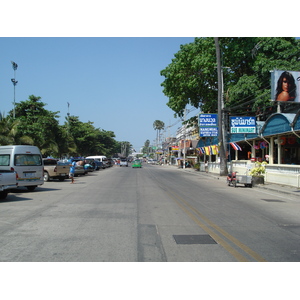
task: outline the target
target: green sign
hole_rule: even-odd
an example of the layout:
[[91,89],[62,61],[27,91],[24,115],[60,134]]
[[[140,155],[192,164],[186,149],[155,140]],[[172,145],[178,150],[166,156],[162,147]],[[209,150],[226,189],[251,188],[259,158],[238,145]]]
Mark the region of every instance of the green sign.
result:
[[256,128],[254,127],[231,127],[231,133],[256,133]]

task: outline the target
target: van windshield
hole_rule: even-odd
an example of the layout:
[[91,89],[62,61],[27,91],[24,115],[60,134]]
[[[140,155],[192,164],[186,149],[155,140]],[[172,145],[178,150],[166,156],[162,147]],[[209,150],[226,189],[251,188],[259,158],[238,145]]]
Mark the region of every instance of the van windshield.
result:
[[40,155],[38,154],[16,154],[15,156],[14,165],[17,166],[41,166],[42,164],[42,160]]

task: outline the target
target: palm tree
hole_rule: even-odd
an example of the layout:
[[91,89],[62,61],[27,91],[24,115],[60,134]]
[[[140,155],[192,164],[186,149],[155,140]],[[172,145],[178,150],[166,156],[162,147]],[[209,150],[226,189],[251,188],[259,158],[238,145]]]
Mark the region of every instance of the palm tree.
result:
[[18,125],[20,124],[20,120],[16,119],[14,119],[10,116],[5,117],[3,113],[0,112],[0,145],[19,144],[24,144],[33,145],[33,139],[27,136],[24,136],[18,137],[17,132],[18,134]]
[[158,145],[160,133],[160,131],[164,129],[165,125],[164,122],[163,122],[159,120],[155,120],[153,124],[154,131],[155,130],[157,131],[156,144]]

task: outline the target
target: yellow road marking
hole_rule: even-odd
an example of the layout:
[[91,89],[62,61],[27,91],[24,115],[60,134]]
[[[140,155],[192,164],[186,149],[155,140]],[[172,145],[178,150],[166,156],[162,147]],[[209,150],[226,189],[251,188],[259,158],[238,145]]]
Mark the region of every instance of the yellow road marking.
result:
[[[254,251],[242,243],[237,239],[232,236],[224,230],[215,224],[197,210],[185,201],[181,196],[175,195],[171,192],[166,190],[165,186],[164,189],[171,197],[190,217],[190,218],[209,234],[210,234],[212,238],[222,246],[230,253],[239,261],[243,262],[250,261],[242,255],[236,250],[233,248],[217,234],[208,227],[203,223],[193,214],[190,212],[192,211],[202,219],[210,226],[220,233],[238,247],[251,256],[256,260],[260,262],[266,262],[266,260]],[[189,209],[189,210],[182,204],[183,202]]]

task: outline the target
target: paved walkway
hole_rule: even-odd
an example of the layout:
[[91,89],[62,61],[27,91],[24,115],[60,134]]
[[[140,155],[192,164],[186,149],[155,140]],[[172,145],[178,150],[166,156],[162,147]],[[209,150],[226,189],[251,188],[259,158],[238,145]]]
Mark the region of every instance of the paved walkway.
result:
[[[256,185],[252,188],[257,188],[266,189],[286,194],[291,194],[300,197],[300,189],[290,186],[286,185],[274,184],[270,183],[266,183],[262,185]],[[198,176],[212,176],[210,177],[217,179],[221,179],[219,178],[221,177],[216,174],[197,171],[191,168],[181,169],[183,168],[178,168],[178,166],[168,166],[166,167],[170,167],[176,168],[180,171],[193,173],[194,174]],[[226,180],[225,176],[223,180]],[[166,166],[162,166],[165,167],[167,166],[165,165]]]

